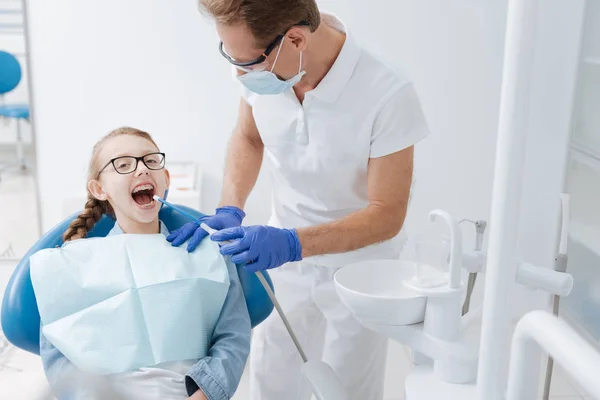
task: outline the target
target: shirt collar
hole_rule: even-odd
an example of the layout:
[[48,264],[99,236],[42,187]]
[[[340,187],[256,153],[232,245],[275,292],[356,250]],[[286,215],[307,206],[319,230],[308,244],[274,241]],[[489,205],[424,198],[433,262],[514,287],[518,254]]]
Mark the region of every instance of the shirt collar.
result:
[[360,57],[361,50],[359,45],[348,31],[344,23],[332,14],[321,12],[322,22],[339,31],[346,33],[346,38],[341,50],[333,65],[315,89],[307,92],[327,102],[334,102],[342,93],[350,79]]
[[[112,236],[122,234],[124,233],[122,229],[117,222],[115,222],[114,226],[108,234],[107,236]],[[167,236],[169,235],[169,232],[166,226],[163,222],[159,220],[160,224],[160,234]]]

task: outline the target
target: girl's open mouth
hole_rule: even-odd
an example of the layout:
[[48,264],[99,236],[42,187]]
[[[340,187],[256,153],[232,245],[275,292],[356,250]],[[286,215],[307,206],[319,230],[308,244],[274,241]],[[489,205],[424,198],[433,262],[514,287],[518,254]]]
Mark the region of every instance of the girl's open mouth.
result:
[[155,191],[153,184],[142,184],[135,187],[131,194],[133,199],[141,208],[148,209],[152,208],[156,202],[153,198]]

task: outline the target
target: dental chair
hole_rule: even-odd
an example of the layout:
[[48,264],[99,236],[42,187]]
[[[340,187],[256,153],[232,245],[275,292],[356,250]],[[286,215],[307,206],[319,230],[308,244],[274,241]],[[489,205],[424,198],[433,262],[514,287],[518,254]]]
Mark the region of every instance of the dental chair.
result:
[[27,169],[27,164],[24,155],[21,130],[21,121],[29,121],[30,112],[28,104],[17,104],[5,105],[3,101],[3,97],[6,93],[10,92],[16,88],[20,82],[22,77],[22,71],[19,62],[14,55],[4,51],[0,51],[0,119],[15,120],[17,137],[16,138],[16,152],[17,158],[16,163],[2,166],[0,164],[0,172],[16,167],[20,167],[23,170]]
[[[65,220],[43,236],[27,253],[17,265],[7,286],[2,303],[1,316],[2,329],[7,340],[15,346],[39,356],[39,340],[40,318],[35,296],[30,277],[30,256],[42,249],[55,247],[63,244],[62,236],[71,222],[76,218],[77,214]],[[238,272],[253,328],[267,318],[273,309],[273,305],[262,285],[254,273],[247,272],[244,268],[238,265]],[[174,230],[189,222],[187,218],[167,207],[163,207],[160,212],[159,217],[170,231]],[[107,235],[114,225],[115,221],[111,218],[105,215],[101,219],[88,234],[88,237],[103,237]],[[197,218],[201,218],[203,214],[184,206],[178,206]],[[272,289],[274,285],[265,270],[264,275]]]

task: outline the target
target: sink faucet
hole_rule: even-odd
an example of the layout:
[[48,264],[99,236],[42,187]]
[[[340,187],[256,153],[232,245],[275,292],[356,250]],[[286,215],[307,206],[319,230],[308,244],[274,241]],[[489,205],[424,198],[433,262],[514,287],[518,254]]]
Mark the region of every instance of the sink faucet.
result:
[[[407,337],[403,339],[410,340],[413,348],[422,348],[422,353],[427,356],[433,357],[435,374],[445,381],[459,383],[469,382],[475,378],[476,372],[476,363],[458,359],[455,352],[452,357],[449,350],[457,347],[465,348],[458,343],[463,343],[464,336],[461,324],[462,310],[462,296],[464,287],[461,283],[461,275],[463,264],[462,240],[461,233],[458,223],[448,212],[441,210],[432,210],[429,215],[429,219],[433,222],[440,218],[447,224],[450,232],[450,242],[449,280],[447,285],[435,287],[423,287],[418,280],[403,281],[405,285],[417,293],[427,297],[427,302],[424,321],[422,326],[414,326],[401,330],[397,330],[397,334],[414,334],[418,340],[414,341]],[[445,351],[439,351],[444,347]]]
[[450,253],[449,273],[450,277],[449,284],[449,289],[458,289],[461,285],[461,269],[463,264],[462,259],[462,245],[461,232],[458,224],[454,218],[448,212],[437,209],[430,212],[429,217],[430,221],[433,222],[439,217],[443,219],[449,227],[450,233],[451,248]]

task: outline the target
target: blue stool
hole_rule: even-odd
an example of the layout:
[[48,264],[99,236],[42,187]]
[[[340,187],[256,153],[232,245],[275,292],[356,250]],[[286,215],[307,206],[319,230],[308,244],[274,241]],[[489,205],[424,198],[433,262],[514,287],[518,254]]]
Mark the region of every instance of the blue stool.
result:
[[14,89],[20,83],[22,76],[21,66],[16,58],[11,54],[0,50],[0,118],[4,118],[16,121],[17,135],[16,145],[17,161],[16,165],[10,165],[2,167],[0,171],[17,166],[24,170],[27,166],[25,160],[23,148],[21,128],[21,120],[29,121],[30,112],[28,105],[5,105],[3,101],[3,96]]
[[[42,249],[55,247],[63,244],[62,237],[68,226],[77,216],[73,215],[44,235],[28,252],[17,265],[7,286],[2,303],[1,314],[2,329],[8,341],[15,346],[32,353],[39,355],[39,339],[40,317],[31,281],[29,257],[33,254]],[[266,292],[255,274],[248,272],[238,265],[238,272],[253,328],[268,317],[273,309],[273,305]],[[170,231],[177,229],[190,220],[165,206],[160,212],[159,216]],[[115,221],[106,215],[100,220],[88,234],[88,237],[103,237],[107,235],[114,225]],[[184,206],[179,206],[189,213],[198,218],[204,216],[199,212]],[[273,285],[268,274],[264,271],[265,277],[272,289]]]

